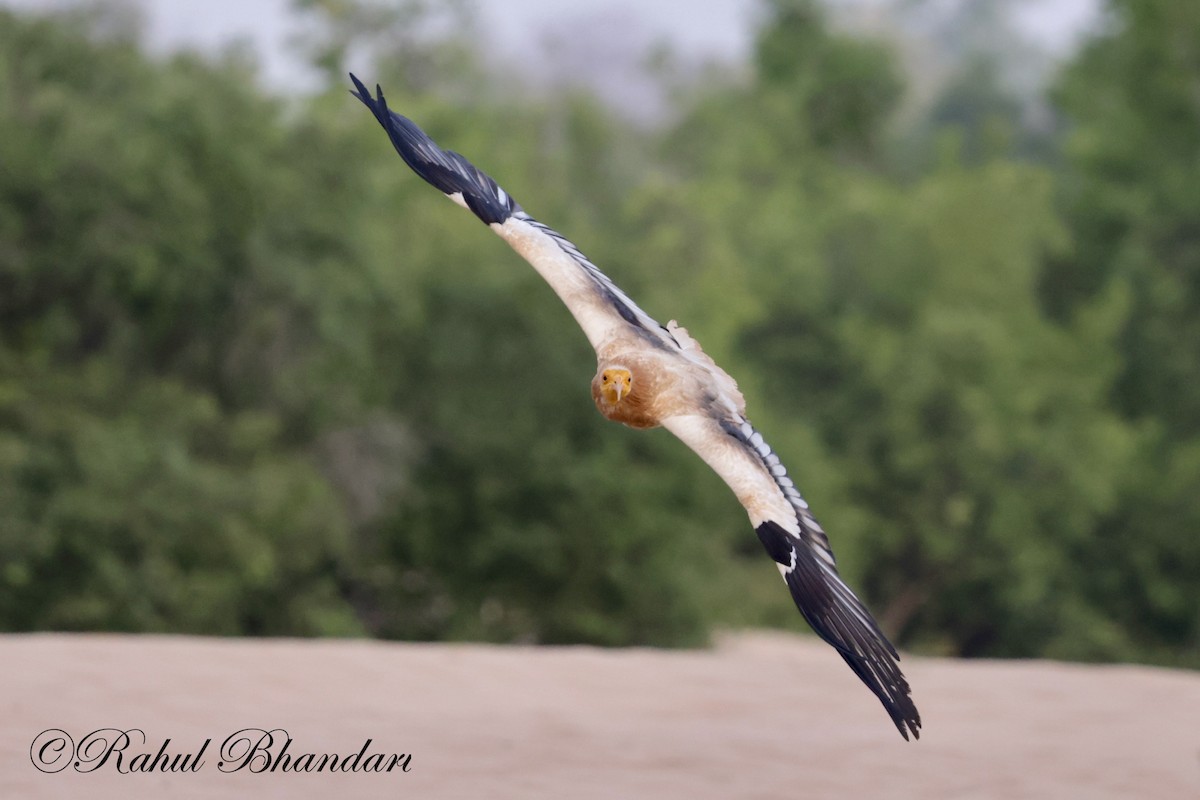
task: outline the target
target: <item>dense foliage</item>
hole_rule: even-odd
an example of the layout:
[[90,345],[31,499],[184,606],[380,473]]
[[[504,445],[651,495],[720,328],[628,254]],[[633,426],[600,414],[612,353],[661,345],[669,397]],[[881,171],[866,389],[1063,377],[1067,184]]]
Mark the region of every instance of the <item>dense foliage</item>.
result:
[[948,654],[1144,660],[1200,665],[1200,284],[1200,13],[1170,0],[1112,0],[1112,23],[1067,67],[1052,96],[1066,123],[1032,134],[985,63],[971,60],[918,121],[897,132],[905,81],[886,45],[831,31],[814,1],[770,0],[747,77],[716,72],[682,91],[670,125],[635,130],[585,95],[536,98],[498,83],[458,37],[412,36],[417,4],[389,15],[352,4],[307,0],[313,58],[329,84],[319,96],[285,103],[260,91],[245,56],[150,58],[129,26],[105,11],[30,17],[0,11],[0,517],[0,628],[673,644],[701,643],[714,625],[803,625],[732,495],[668,433],[635,433],[604,422],[588,400],[593,355],[564,308],[517,255],[405,170],[368,114],[345,93],[341,71],[350,53],[368,53],[392,103],[499,179],[535,215],[563,231],[659,319],[678,318],[740,381],[752,413],[829,529],[842,569],[901,645]]

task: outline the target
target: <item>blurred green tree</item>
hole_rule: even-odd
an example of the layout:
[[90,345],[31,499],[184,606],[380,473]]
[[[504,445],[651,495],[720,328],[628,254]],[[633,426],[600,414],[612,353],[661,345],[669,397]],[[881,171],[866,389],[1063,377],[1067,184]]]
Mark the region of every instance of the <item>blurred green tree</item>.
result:
[[602,420],[587,397],[594,357],[568,313],[520,258],[402,167],[371,118],[346,97],[342,69],[363,57],[394,105],[496,178],[536,216],[568,235],[657,318],[677,317],[741,383],[751,412],[828,528],[843,571],[901,643],[954,654],[1197,661],[1196,547],[1200,336],[1194,336],[1196,179],[1196,15],[1164,0],[1113,0],[1116,24],[1084,50],[1057,93],[1073,120],[1068,165],[1023,163],[988,123],[1014,109],[986,64],[950,85],[915,151],[937,155],[896,179],[889,123],[905,88],[887,46],[831,30],[816,0],[769,0],[748,73],[712,68],[684,93],[673,123],[661,131],[638,131],[580,92],[538,98],[479,57],[462,7],[299,0],[310,27],[303,43],[327,80],[322,93],[284,103],[258,90],[247,53],[150,59],[130,19],[105,11],[0,18],[0,366],[0,627],[250,634],[363,634],[409,638],[678,645],[702,642],[714,624],[803,626],[736,502],[716,476],[665,432],[631,432]]
[[[280,108],[253,89],[251,68],[235,53],[216,65],[181,56],[157,65],[141,54],[129,21],[93,10],[35,18],[0,12],[0,125],[6,132],[0,151],[0,456],[3,625],[12,628],[167,630],[219,633],[357,633],[363,630],[338,583],[349,575],[349,531],[341,503],[308,454],[317,432],[352,413],[357,403],[335,384],[348,368],[371,371],[364,361],[370,332],[345,323],[378,305],[366,276],[354,264],[355,239],[329,204],[348,184],[323,161],[304,157],[313,129],[280,124]],[[335,134],[320,134],[327,151]]]
[[1070,318],[1095,295],[1117,289],[1128,294],[1130,309],[1119,336],[1120,366],[1110,402],[1141,431],[1137,456],[1118,507],[1103,522],[1091,547],[1079,553],[1080,562],[1094,577],[1085,600],[1113,620],[1133,657],[1163,661],[1200,662],[1200,605],[1196,601],[1196,576],[1200,574],[1200,501],[1194,489],[1200,479],[1200,150],[1200,110],[1196,88],[1200,79],[1200,6],[1166,0],[1110,0],[1106,28],[1084,48],[1061,81],[1056,94],[1073,127],[1065,144],[1069,163],[1061,181],[1064,208],[1075,234],[1072,249],[1049,263],[1041,283],[1045,304],[1058,317]]
[[[568,641],[690,643],[705,637],[699,574],[717,557],[682,525],[695,492],[656,445],[605,437],[586,390],[592,356],[566,312],[526,266],[402,168],[367,115],[348,113],[341,85],[314,99],[309,113],[295,115],[254,88],[252,68],[237,52],[213,64],[185,55],[154,64],[140,52],[135,31],[91,12],[43,17],[0,16],[0,40],[8,57],[0,74],[0,126],[19,133],[0,144],[0,282],[3,292],[0,469],[7,480],[0,548],[5,554],[4,626],[271,634],[334,633]],[[436,133],[472,151],[512,188],[549,181],[544,209],[573,209],[582,238],[602,225],[616,177],[603,181],[619,128],[582,97],[552,116],[519,103],[471,119],[427,85],[402,82],[392,96]],[[668,511],[634,514],[617,486],[638,490],[664,498]],[[435,613],[446,597],[450,586],[455,614]]]

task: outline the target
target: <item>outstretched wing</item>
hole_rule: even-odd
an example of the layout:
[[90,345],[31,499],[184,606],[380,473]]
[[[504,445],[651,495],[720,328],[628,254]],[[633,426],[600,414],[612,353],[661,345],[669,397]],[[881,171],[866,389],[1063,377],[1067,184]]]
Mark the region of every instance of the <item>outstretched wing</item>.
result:
[[876,694],[906,741],[910,733],[919,739],[920,716],[910,696],[910,688],[898,665],[899,656],[862,603],[840,577],[826,536],[775,454],[748,421],[724,404],[713,404],[712,413],[667,417],[661,423],[705,460],[732,489],[746,509],[758,535],[769,555],[775,560],[800,612],[820,637],[833,646],[862,681]]
[[369,108],[388,134],[396,150],[412,170],[455,202],[469,209],[524,257],[553,288],[570,310],[595,349],[616,336],[633,332],[653,346],[679,350],[679,344],[667,329],[648,315],[562,235],[530,216],[491,178],[458,153],[443,150],[411,120],[389,109],[379,86],[373,98],[356,76],[350,75],[357,91],[352,93]]

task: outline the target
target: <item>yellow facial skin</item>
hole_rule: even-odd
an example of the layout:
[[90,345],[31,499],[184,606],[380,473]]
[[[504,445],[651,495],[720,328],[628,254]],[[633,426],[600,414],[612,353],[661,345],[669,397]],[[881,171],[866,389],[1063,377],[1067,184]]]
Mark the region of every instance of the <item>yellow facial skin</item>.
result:
[[601,391],[606,401],[611,404],[617,404],[630,393],[632,386],[632,376],[629,370],[621,368],[611,368],[603,371],[601,377]]

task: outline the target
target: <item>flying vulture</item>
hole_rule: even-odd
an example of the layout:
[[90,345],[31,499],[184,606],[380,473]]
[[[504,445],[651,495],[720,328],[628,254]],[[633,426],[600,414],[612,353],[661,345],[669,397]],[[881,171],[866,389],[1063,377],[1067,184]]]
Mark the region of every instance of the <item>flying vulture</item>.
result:
[[674,320],[663,326],[648,315],[562,235],[530,216],[493,180],[456,152],[442,150],[412,121],[390,110],[378,85],[374,98],[354,75],[355,96],[370,109],[409,168],[456,203],[469,209],[531,264],[567,306],[597,353],[598,368],[590,389],[597,407],[605,417],[635,428],[665,427],[702,458],[729,486],[745,508],[761,542],[777,566],[800,612],[821,638],[834,647],[858,677],[876,694],[904,738],[919,737],[920,717],[898,664],[899,656],[864,605],[840,577],[827,538],[777,456],[746,418],[744,400],[736,384]]

